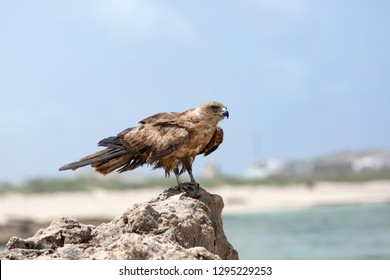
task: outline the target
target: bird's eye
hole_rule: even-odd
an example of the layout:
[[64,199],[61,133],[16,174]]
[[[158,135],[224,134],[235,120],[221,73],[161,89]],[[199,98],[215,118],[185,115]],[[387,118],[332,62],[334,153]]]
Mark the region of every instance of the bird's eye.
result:
[[219,107],[215,105],[211,105],[210,108],[212,110],[217,110]]

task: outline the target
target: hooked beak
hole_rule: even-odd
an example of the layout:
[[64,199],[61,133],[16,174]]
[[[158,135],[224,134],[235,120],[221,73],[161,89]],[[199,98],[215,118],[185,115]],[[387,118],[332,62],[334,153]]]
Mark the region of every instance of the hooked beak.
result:
[[227,109],[228,108],[223,108],[222,111],[222,115],[226,117],[228,120],[229,116],[229,113]]

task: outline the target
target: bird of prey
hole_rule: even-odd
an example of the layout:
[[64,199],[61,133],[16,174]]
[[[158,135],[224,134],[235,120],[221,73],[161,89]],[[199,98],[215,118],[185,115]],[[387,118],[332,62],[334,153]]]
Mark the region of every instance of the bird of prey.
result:
[[217,125],[222,120],[229,117],[229,113],[226,106],[218,102],[205,102],[200,107],[181,112],[173,112],[159,113],[144,119],[139,122],[139,126],[128,128],[124,130],[115,136],[109,137],[100,141],[98,145],[106,148],[83,158],[78,161],[64,165],[59,170],[73,170],[85,166],[90,165],[98,172],[105,175],[115,170],[122,172],[135,169],[146,164],[151,165],[154,169],[163,168],[167,177],[172,170],[175,174],[178,185],[182,184],[179,175],[187,171],[191,179],[191,183],[196,184],[196,181],[192,173],[192,164],[196,156],[202,154],[206,156],[214,152],[223,141],[223,129]]

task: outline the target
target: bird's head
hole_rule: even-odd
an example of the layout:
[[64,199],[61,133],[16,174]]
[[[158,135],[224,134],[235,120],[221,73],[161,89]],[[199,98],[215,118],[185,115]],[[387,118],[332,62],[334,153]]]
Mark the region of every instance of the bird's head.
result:
[[198,109],[202,116],[210,119],[214,119],[218,121],[219,121],[225,118],[229,118],[229,113],[226,106],[221,103],[213,101],[211,102],[207,102],[202,104]]

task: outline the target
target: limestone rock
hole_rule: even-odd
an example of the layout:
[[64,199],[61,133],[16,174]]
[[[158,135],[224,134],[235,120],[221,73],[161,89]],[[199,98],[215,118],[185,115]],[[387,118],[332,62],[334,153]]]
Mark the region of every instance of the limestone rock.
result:
[[26,239],[13,237],[8,241],[5,251],[0,253],[0,259],[156,259],[204,259],[208,260],[217,259],[238,259],[238,254],[228,241],[224,233],[221,215],[224,204],[222,199],[219,195],[211,194],[202,189],[190,184],[185,184],[181,186],[169,189],[150,201],[134,205],[124,213],[110,222],[97,226],[80,224],[76,219],[64,218],[55,219],[49,227],[37,231],[34,236]]

